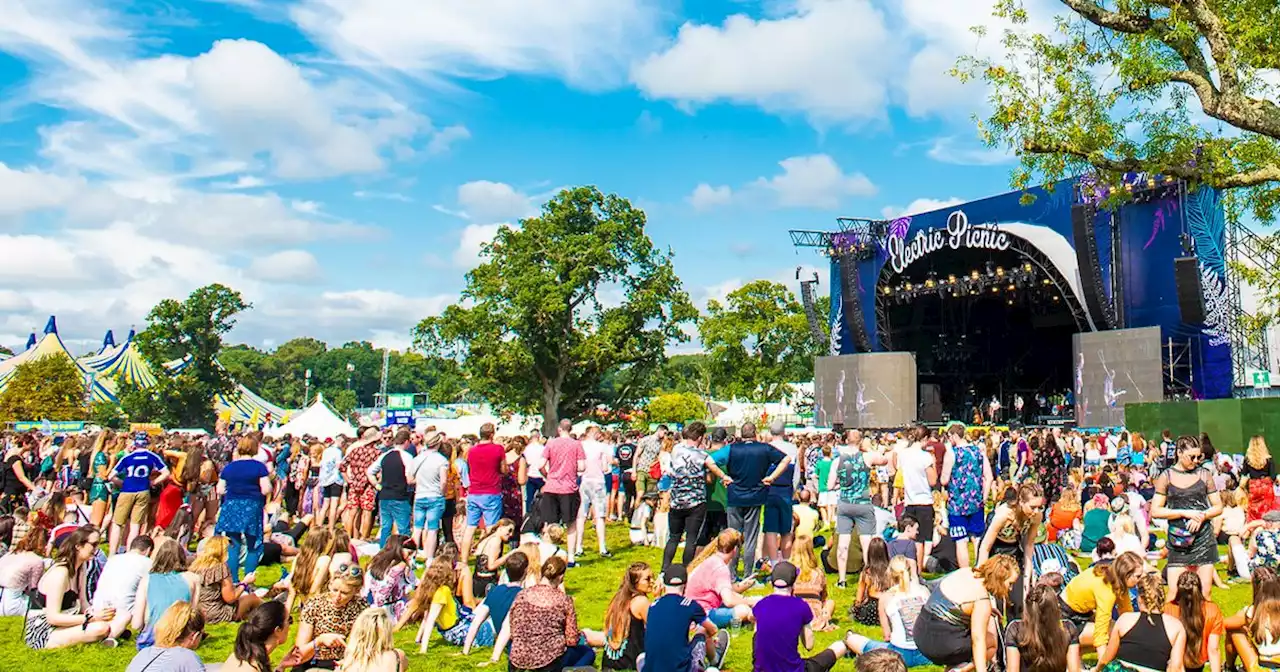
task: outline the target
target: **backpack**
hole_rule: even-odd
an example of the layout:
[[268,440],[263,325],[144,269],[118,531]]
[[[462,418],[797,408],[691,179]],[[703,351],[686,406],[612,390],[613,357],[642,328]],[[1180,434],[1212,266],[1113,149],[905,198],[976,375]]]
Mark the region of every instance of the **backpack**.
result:
[[91,464],[92,458],[92,451],[87,452],[83,451],[77,458],[80,476],[77,484],[82,492],[88,493],[93,483],[95,476],[92,472]]

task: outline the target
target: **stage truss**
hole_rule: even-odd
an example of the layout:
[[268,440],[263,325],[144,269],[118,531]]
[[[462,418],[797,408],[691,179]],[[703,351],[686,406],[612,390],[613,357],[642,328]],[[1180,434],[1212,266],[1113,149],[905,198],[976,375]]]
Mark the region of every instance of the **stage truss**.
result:
[[[1228,266],[1228,286],[1231,316],[1229,334],[1232,350],[1233,382],[1236,389],[1249,386],[1251,372],[1255,370],[1271,371],[1267,327],[1259,325],[1252,314],[1244,310],[1241,297],[1241,285],[1243,280]],[[1238,221],[1228,224],[1226,232],[1226,256],[1232,262],[1246,267],[1273,269],[1278,267],[1280,259],[1262,240],[1242,223]]]

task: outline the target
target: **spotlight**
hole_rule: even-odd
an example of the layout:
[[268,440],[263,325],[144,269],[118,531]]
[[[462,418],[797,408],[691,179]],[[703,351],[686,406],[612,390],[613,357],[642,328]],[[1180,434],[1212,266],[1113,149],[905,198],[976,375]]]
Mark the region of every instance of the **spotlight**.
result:
[[1007,305],[1013,306],[1012,305],[1014,304],[1014,300],[1013,299],[1009,299],[1008,301],[1007,299]]
[[1001,290],[1000,289],[998,286],[994,286],[990,289],[992,289],[992,293],[997,293]]
[[1053,301],[1055,302],[1059,302],[1060,300],[1060,296],[1056,295],[1055,294],[1052,298]]
[[1015,289],[1015,285],[1013,284],[1011,284],[1007,286],[1007,289],[1011,291]]
[[1043,284],[1047,286],[1051,284],[1052,284],[1050,279],[1049,278],[1045,278],[1043,281]]
[[909,292],[912,291],[913,287],[912,283],[908,282],[904,285],[905,289],[905,290]]
[[1029,263],[1024,264],[1023,268],[1027,273],[1031,273],[1033,271],[1033,267],[1031,263],[1027,262]]
[[887,295],[891,294],[892,290],[890,286],[885,285],[882,289],[882,293],[886,295]]

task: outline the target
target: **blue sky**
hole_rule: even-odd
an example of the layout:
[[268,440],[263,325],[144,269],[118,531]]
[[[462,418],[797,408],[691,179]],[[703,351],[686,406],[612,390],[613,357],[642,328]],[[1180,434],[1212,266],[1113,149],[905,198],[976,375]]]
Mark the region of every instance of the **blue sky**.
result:
[[67,339],[83,350],[105,331],[141,323],[150,305],[215,280],[241,290],[254,305],[232,337],[262,347],[307,334],[335,343],[358,338],[402,348],[414,323],[455,300],[482,243],[501,225],[518,222],[558,187],[588,183],[629,198],[648,212],[650,236],[671,249],[686,288],[700,306],[755,277],[791,282],[795,266],[821,264],[819,256],[789,247],[788,228],[831,228],[835,216],[887,216],[1006,191],[1010,159],[978,145],[971,115],[983,112],[985,90],[953,81],[945,72],[960,54],[993,53],[995,39],[977,40],[968,27],[990,20],[990,0],[686,0],[137,0],[12,0],[0,6],[0,343],[15,345],[54,312]]

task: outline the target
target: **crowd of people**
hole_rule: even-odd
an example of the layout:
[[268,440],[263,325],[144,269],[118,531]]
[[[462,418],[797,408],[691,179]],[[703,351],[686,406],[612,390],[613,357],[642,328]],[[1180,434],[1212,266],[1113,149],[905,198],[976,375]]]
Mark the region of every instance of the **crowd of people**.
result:
[[[914,427],[894,432],[793,433],[781,423],[710,429],[698,422],[645,434],[588,427],[580,434],[565,420],[553,436],[496,437],[488,424],[475,436],[450,437],[432,429],[362,428],[357,438],[280,437],[219,426],[211,436],[96,433],[70,436],[5,433],[0,488],[0,615],[23,618],[23,639],[32,650],[91,644],[138,647],[130,672],[205,669],[197,652],[207,624],[238,623],[235,648],[221,670],[326,669],[399,672],[409,664],[392,635],[412,631],[420,655],[441,647],[490,651],[491,665],[505,659],[510,670],[703,670],[721,667],[733,636],[750,623],[753,667],[764,672],[821,672],[852,656],[860,670],[890,672],[934,664],[961,672],[1081,670],[1087,654],[1110,672],[1280,668],[1280,525],[1272,460],[1260,436],[1239,456],[1219,454],[1206,435],[1148,438],[1135,433]],[[654,562],[626,566],[601,623],[582,623],[572,595],[599,586],[565,586],[581,558],[610,558],[608,523],[628,525],[632,545],[655,547]],[[1252,583],[1252,605],[1224,615],[1212,597],[1230,581]],[[282,565],[282,579],[267,587],[256,575],[263,565]],[[815,632],[844,632],[833,644],[815,653]],[[880,638],[856,634],[851,623],[880,628]],[[294,643],[277,666],[269,656],[287,641]]]

